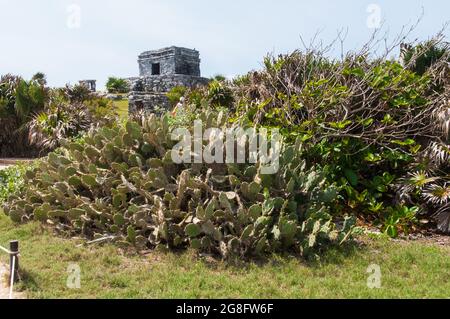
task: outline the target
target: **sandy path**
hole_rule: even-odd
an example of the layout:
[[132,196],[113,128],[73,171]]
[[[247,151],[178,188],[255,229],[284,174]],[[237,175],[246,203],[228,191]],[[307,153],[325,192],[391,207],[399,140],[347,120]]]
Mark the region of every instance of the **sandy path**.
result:
[[[7,282],[9,277],[9,267],[3,264],[0,264],[0,299],[9,299],[9,283]],[[13,295],[13,299],[25,299],[25,297],[23,293],[14,292]]]
[[0,299],[9,299],[9,288],[7,282],[8,275],[8,271],[6,266],[2,264],[0,264]]

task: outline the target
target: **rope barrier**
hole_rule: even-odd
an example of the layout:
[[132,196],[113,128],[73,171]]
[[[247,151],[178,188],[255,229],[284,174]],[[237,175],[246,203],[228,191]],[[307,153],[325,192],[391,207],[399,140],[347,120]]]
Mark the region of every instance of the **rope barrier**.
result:
[[10,255],[13,253],[9,250],[5,248],[0,245],[0,250],[1,250]]

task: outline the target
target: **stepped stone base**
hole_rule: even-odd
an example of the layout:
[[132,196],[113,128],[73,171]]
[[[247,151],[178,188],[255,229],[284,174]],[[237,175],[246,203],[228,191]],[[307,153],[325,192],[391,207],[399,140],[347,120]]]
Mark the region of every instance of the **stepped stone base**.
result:
[[131,89],[129,100],[129,111],[134,112],[140,110],[148,110],[153,111],[161,109],[170,109],[170,104],[166,94],[173,88],[179,86],[194,88],[200,86],[207,85],[209,81],[208,79],[201,77],[200,66],[200,58],[198,50],[172,46],[157,50],[147,51],[140,54],[138,60],[140,76],[127,79]]
[[132,91],[129,96],[129,111],[130,113],[143,110],[157,111],[158,110],[167,110],[171,107],[168,99],[165,93],[147,92],[142,92]]
[[170,108],[170,104],[166,94],[168,92],[173,88],[179,86],[194,88],[208,84],[209,80],[206,78],[188,75],[178,74],[172,74],[170,75],[146,76],[145,77],[133,78],[128,79],[132,91],[129,97],[129,111],[132,112],[144,109],[147,110],[153,110],[161,108],[168,110]]

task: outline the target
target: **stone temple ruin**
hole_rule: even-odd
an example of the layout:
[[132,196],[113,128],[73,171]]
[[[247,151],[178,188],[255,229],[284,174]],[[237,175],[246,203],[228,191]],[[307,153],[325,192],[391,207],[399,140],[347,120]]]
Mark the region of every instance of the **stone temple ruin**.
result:
[[96,80],[83,80],[79,81],[79,84],[86,87],[89,91],[94,92],[96,92]]
[[157,50],[144,52],[140,54],[138,59],[140,75],[141,76],[129,79],[131,90],[129,97],[129,111],[132,112],[137,110],[146,109],[154,110],[156,107],[169,108],[170,106],[166,93],[176,86],[194,87],[207,84],[209,80],[205,78],[201,77],[199,52],[195,50],[173,46]]

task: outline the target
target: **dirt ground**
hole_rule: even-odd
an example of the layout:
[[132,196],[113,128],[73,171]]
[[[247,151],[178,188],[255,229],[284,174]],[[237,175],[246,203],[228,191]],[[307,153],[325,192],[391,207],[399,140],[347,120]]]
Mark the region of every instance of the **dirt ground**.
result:
[[408,240],[412,241],[416,241],[428,244],[443,246],[449,246],[450,248],[450,236],[442,235],[434,233],[428,233],[426,234],[414,234],[407,237]]
[[[0,264],[0,299],[9,299],[9,290],[10,292],[8,280],[9,276],[9,270],[7,266],[3,264]],[[22,293],[14,292],[13,293],[13,299],[25,299],[25,297]]]
[[0,299],[9,299],[9,288],[7,283],[8,273],[7,267],[4,265],[0,264]]

